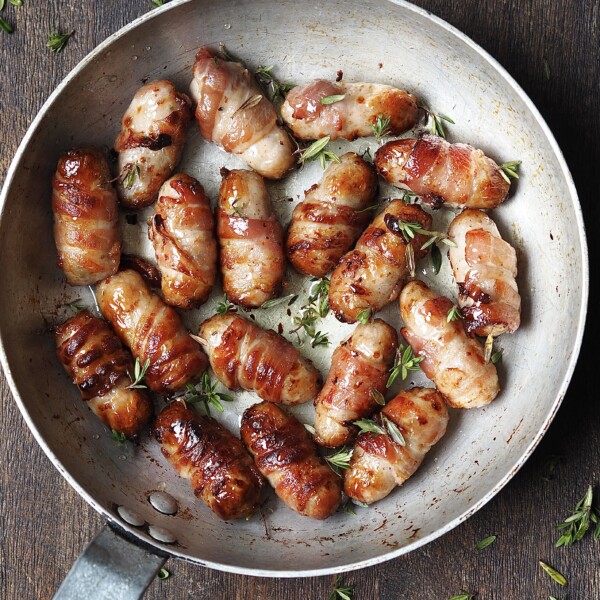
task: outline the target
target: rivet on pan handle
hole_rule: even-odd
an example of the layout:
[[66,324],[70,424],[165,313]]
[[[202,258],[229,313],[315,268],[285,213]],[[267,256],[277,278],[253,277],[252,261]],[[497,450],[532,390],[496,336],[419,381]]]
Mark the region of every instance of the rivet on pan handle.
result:
[[136,543],[131,542],[107,524],[84,551],[73,566],[54,597],[54,600],[102,600],[106,599],[139,600],[166,560],[166,556],[160,556]]

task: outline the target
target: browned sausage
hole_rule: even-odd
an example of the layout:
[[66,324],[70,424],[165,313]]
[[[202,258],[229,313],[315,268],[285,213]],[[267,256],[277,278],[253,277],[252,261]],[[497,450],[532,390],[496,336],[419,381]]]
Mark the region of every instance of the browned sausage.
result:
[[67,372],[79,389],[83,398],[91,409],[110,429],[121,433],[129,438],[137,434],[152,416],[152,404],[145,390],[141,389],[130,389],[131,381],[128,374],[134,371],[134,364],[130,354],[104,320],[93,316],[87,311],[81,311],[54,330],[58,357]]
[[317,453],[317,449],[303,425],[294,417],[286,413],[278,406],[265,402],[247,408],[242,418],[240,433],[244,443],[250,451],[260,472],[266,477],[278,496],[291,509],[305,516],[317,519],[324,519],[330,516],[341,504],[341,480]]
[[162,445],[161,451],[180,475],[189,480],[196,496],[203,501],[222,520],[231,520],[249,516],[260,504],[260,492],[264,482],[258,470],[240,440],[211,417],[199,415],[179,400],[165,407],[158,417],[154,426],[155,437]]

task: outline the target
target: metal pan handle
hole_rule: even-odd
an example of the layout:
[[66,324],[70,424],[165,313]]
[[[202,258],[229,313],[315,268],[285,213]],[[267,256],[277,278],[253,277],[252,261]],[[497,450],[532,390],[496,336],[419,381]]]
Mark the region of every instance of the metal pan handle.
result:
[[74,564],[54,597],[54,600],[115,600],[139,600],[166,560],[167,556],[161,556],[129,539],[109,525],[106,525],[87,547]]

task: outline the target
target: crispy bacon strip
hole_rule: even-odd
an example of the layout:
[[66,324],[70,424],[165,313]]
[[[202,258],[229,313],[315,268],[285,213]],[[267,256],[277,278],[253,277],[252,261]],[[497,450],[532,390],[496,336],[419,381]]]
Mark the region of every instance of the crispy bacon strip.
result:
[[[289,92],[281,108],[282,116],[298,139],[311,140],[329,136],[333,140],[340,138],[352,140],[373,135],[372,125],[376,123],[377,117],[390,118],[388,133],[392,135],[398,135],[415,126],[418,115],[417,99],[411,94],[388,85],[368,83],[334,83],[324,80],[316,80],[304,86],[297,86]],[[328,96],[345,96],[342,100],[329,104],[324,104],[320,101]]]
[[168,395],[184,387],[187,383],[197,380],[208,366],[206,357],[199,345],[190,337],[176,311],[163,303],[161,299],[151,292],[141,276],[133,270],[125,270],[118,273],[99,284],[96,289],[98,302],[101,311],[112,325],[121,339],[129,348],[142,365],[149,359],[150,363],[146,373],[145,382],[155,392]]
[[184,174],[178,174],[166,181],[162,187],[150,221],[148,235],[154,246],[157,262],[162,275],[161,286],[163,297],[166,303],[184,309],[196,308],[206,301],[211,292],[216,280],[217,270],[217,247],[214,232],[214,222],[209,200],[201,185],[196,179]]
[[226,151],[239,155],[244,162],[263,176],[270,179],[279,179],[288,173],[295,164],[294,149],[291,140],[285,131],[277,122],[277,115],[271,102],[265,97],[251,73],[242,64],[222,59],[207,48],[203,48],[198,52],[194,68],[194,78],[191,84],[190,91],[197,104],[195,115],[202,135],[206,140],[214,142],[223,147]]
[[137,209],[150,205],[155,201],[160,188],[165,181],[173,172],[180,160],[185,140],[187,126],[192,117],[191,102],[187,95],[178,92],[172,82],[165,80],[149,82],[137,91],[123,118],[121,130],[115,142],[115,151],[119,153],[118,162],[119,174],[117,188],[122,205],[130,209]]
[[133,373],[133,361],[130,354],[104,320],[93,316],[87,311],[81,311],[54,330],[58,358],[73,381],[78,386],[82,397],[91,409],[109,429],[119,432],[130,438],[136,435],[150,419],[153,411],[151,402],[144,389],[127,389],[132,384],[127,372]]
[[377,185],[377,177],[372,166],[354,153],[347,153],[340,157],[340,163],[333,162],[326,170],[320,183],[313,186],[305,193],[305,200],[294,209],[287,237],[287,255],[294,267],[301,273],[320,278],[326,275],[346,252],[350,250],[370,220],[372,215],[368,209],[373,203]]
[[495,365],[485,361],[483,349],[478,341],[467,336],[460,320],[448,321],[448,313],[453,305],[448,299],[432,291],[422,281],[412,281],[405,286],[400,297],[400,311],[405,327],[400,331],[412,348],[415,354],[425,358],[420,364],[421,369],[428,378],[432,380],[449,405],[458,408],[472,408],[487,405],[494,399],[500,390]]
[[255,464],[275,490],[276,494],[288,507],[302,515],[317,519],[324,519],[330,516],[341,504],[341,480],[327,465],[323,459],[318,455],[316,447],[302,423],[275,405],[263,401],[247,409],[242,418],[240,433],[244,443],[254,458]]
[[283,230],[272,211],[270,200],[263,178],[257,173],[247,170],[229,170],[222,168],[221,173],[223,178],[221,186],[217,214],[217,230],[221,252],[220,260],[224,291],[229,301],[248,307],[257,307],[280,294],[285,272],[285,257],[283,247]]
[[121,246],[118,222],[117,195],[110,181],[111,177],[108,164],[102,152],[94,148],[82,148],[68,151],[59,158],[57,169],[53,179],[52,207],[54,215],[54,234],[58,255],[58,265],[64,272],[68,283],[72,285],[91,285],[116,272],[118,268]]
[[333,354],[331,368],[325,385],[315,401],[316,413],[315,427],[316,431],[315,439],[319,444],[330,447],[337,447],[351,442],[356,434],[356,428],[352,426],[351,422],[371,414],[377,407],[377,394],[385,395],[386,384],[394,359],[398,345],[398,337],[396,331],[381,319],[377,319],[365,325],[358,325],[350,337],[337,347]]
[[291,405],[306,402],[315,398],[320,388],[322,382],[320,374],[309,360],[301,356],[294,346],[274,331],[262,329],[253,323],[237,315],[229,313],[224,315],[216,315],[203,322],[198,335],[206,341],[206,348],[213,371],[219,380],[230,389],[240,388],[256,392],[263,400]]
[[[344,474],[344,492],[351,498],[360,502],[370,504],[384,498],[397,486],[401,485],[414,474],[424,460],[426,454],[445,434],[449,416],[441,395],[435,389],[415,387],[409,390],[403,390],[381,410],[375,419],[386,434],[361,433],[357,440],[349,468]],[[395,425],[405,441],[404,447],[395,441],[389,433],[382,415]]]
[[409,272],[409,266],[407,260],[407,248],[411,246],[415,261],[421,258],[429,251],[420,249],[427,239],[424,235],[417,234],[408,244],[400,229],[401,222],[417,223],[427,230],[431,228],[431,217],[417,205],[407,205],[400,200],[393,200],[377,215],[358,241],[354,250],[349,252],[340,260],[331,277],[329,300],[332,310],[340,321],[352,323],[358,319],[359,313],[366,310],[374,314],[390,302],[396,299]]
[[189,480],[196,496],[204,502],[222,520],[231,520],[245,517],[251,514],[260,505],[260,494],[264,481],[240,440],[212,418],[199,415],[179,400],[165,407],[158,417],[154,426],[155,437],[162,446],[161,451],[180,475]]
[[447,233],[457,245],[449,249],[449,258],[459,290],[458,300],[464,319],[465,328],[470,335],[495,336],[508,332],[512,333],[518,329],[520,322],[520,310],[521,302],[515,278],[517,274],[517,261],[515,249],[502,239],[494,222],[483,211],[467,209],[453,219]]
[[385,144],[376,152],[374,162],[379,173],[387,182],[399,187],[405,186],[414,192],[422,196],[424,201],[436,207],[446,204],[451,207],[463,207],[487,209],[496,207],[506,199],[510,185],[502,176],[498,165],[481,151],[463,143],[451,144],[439,136],[426,135],[421,138],[396,140]]

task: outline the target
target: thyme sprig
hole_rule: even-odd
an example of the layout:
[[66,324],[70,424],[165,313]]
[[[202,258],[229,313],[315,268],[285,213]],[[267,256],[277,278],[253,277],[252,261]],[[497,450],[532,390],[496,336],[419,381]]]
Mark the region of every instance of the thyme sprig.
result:
[[429,133],[440,137],[445,138],[446,136],[445,130],[442,121],[452,124],[456,124],[455,123],[452,118],[445,115],[438,114],[432,111],[425,106],[419,107],[427,114],[428,118]]
[[356,320],[362,325],[366,325],[370,322],[372,321],[373,313],[372,309],[370,308],[366,308],[362,310],[356,315]]
[[334,588],[328,600],[352,600],[354,591],[354,586],[351,585],[347,586],[343,586],[343,581],[341,575],[335,580]]
[[577,504],[571,515],[561,524],[557,527],[562,533],[556,543],[556,547],[568,547],[581,540],[585,535],[592,524],[595,525],[593,536],[596,540],[600,539],[600,512],[593,505],[593,490],[591,485],[589,485],[585,495]]
[[521,166],[522,161],[519,160],[515,161],[511,161],[503,163],[499,167],[499,172],[502,177],[510,184],[512,179],[519,179],[519,175],[518,171],[520,164]]
[[211,406],[221,413],[225,412],[221,402],[232,402],[234,398],[229,395],[215,391],[218,383],[212,384],[209,375],[205,371],[199,384],[195,385],[188,383],[186,386],[186,393],[182,398],[186,403],[193,404],[202,402],[207,415],[211,414]]
[[62,51],[70,38],[74,33],[73,31],[66,33],[59,33],[56,28],[49,33],[48,38],[47,47],[49,47],[52,52],[59,53]]
[[372,131],[378,143],[382,143],[382,138],[390,134],[391,131],[390,126],[391,117],[382,114],[378,114],[376,118],[375,122],[370,125]]
[[296,326],[290,333],[296,333],[302,329],[311,340],[311,347],[326,346],[331,343],[327,335],[316,329],[316,324],[319,319],[326,317],[329,312],[328,291],[329,293],[329,279],[325,277],[321,279],[315,278],[310,278],[313,283],[307,302],[307,304],[300,308],[300,313],[294,317],[293,321]]
[[124,433],[120,432],[115,429],[111,429],[111,438],[116,442],[119,447],[126,441],[126,437]]
[[226,314],[230,312],[236,312],[237,308],[234,303],[229,302],[226,295],[224,294],[221,300],[217,303],[216,310],[215,308],[217,314],[222,315]]
[[450,239],[446,233],[438,231],[432,231],[424,229],[420,223],[408,221],[394,217],[393,215],[387,214],[384,219],[387,227],[393,232],[403,236],[407,244],[411,242],[417,234],[429,237],[427,241],[423,243],[420,249],[422,250],[426,249],[434,244],[442,243],[450,247],[456,247],[456,243]]
[[425,358],[422,356],[415,356],[410,345],[406,345],[406,349],[401,343],[397,351],[394,365],[390,371],[390,374],[385,387],[389,389],[393,384],[400,374],[403,382],[408,376],[409,371],[416,371],[420,370],[419,363]]
[[141,177],[141,173],[140,166],[136,163],[128,163],[123,169],[119,177],[119,181],[125,189],[130,189],[134,186],[135,181]]
[[266,301],[259,307],[262,309],[268,309],[273,307],[287,302],[288,307],[293,305],[296,301],[298,299],[298,295],[294,294],[283,296]]
[[269,100],[274,103],[282,103],[285,99],[285,94],[292,89],[295,85],[291,83],[281,83],[276,80],[272,74],[273,66],[259,66],[255,73],[259,82],[266,89]]
[[405,446],[406,444],[404,438],[397,425],[382,413],[380,413],[381,425],[371,419],[364,418],[353,422],[354,425],[358,427],[360,433],[372,433],[390,436],[394,442],[401,446]]
[[347,448],[344,446],[333,454],[324,457],[325,459],[332,468],[337,474],[341,470],[346,470],[350,467],[350,463],[353,453],[353,448]]
[[141,365],[140,359],[136,358],[134,366],[134,371],[132,375],[129,371],[127,373],[132,383],[125,389],[143,389],[148,387],[142,382],[150,365],[150,359],[146,359],[143,365]]
[[77,313],[83,311],[87,309],[86,305],[82,304],[81,298],[77,298],[77,299],[70,303],[68,306],[74,313]]
[[327,144],[330,142],[330,136],[326,136],[319,139],[306,148],[300,151],[298,162],[302,166],[307,162],[318,160],[320,163],[322,168],[325,169],[328,162],[335,162],[340,163],[341,161],[335,152],[326,149]]
[[454,305],[448,310],[447,315],[447,322],[449,323],[463,318],[463,315],[458,306]]
[[330,282],[329,278],[325,277],[319,279],[314,277],[309,280],[313,283],[310,294],[307,301],[312,304],[316,304],[319,317],[323,318],[326,317],[329,312],[329,294]]

